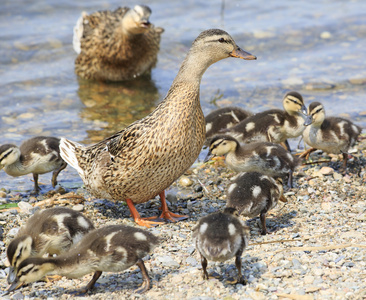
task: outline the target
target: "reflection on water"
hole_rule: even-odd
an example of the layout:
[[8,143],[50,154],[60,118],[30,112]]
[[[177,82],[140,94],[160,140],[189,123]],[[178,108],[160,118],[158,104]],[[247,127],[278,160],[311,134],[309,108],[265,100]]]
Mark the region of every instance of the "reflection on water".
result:
[[122,129],[136,120],[144,117],[152,111],[161,97],[153,81],[147,78],[142,77],[135,80],[119,83],[108,83],[89,81],[78,78],[79,86],[77,93],[81,101],[86,106],[80,110],[80,117],[87,120],[91,120],[97,122],[102,129],[99,128],[87,130],[88,137],[82,142],[87,144],[94,143],[99,141]]

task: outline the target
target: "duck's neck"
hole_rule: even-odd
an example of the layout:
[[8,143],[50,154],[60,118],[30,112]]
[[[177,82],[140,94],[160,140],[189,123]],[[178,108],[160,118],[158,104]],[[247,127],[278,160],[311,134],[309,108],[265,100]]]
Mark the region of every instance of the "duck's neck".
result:
[[68,277],[69,278],[78,278],[83,276],[93,271],[93,263],[92,258],[88,264],[82,255],[80,256],[72,252],[67,253],[59,255],[60,256],[54,257],[49,259],[53,266],[52,274],[55,274]]
[[217,62],[211,58],[210,55],[205,55],[198,51],[193,48],[190,51],[183,62],[177,75],[173,82],[173,85],[182,82],[188,83],[189,82],[199,85],[202,77],[204,73],[210,65]]
[[13,163],[4,167],[4,170],[8,175],[16,177],[19,176],[25,175],[29,173],[30,173],[27,168],[23,165],[20,159],[18,159]]

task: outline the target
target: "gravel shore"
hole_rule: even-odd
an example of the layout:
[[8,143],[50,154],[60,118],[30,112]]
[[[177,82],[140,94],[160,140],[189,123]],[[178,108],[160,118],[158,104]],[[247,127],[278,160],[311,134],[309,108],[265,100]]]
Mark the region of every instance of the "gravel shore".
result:
[[[248,247],[242,255],[243,272],[248,282],[246,286],[230,283],[230,278],[236,275],[234,259],[223,263],[208,262],[208,273],[214,275],[208,281],[202,280],[200,260],[191,238],[191,230],[199,218],[225,207],[226,189],[234,173],[225,167],[221,159],[207,164],[197,163],[169,189],[167,198],[172,211],[190,215],[189,219],[175,224],[169,223],[148,230],[159,236],[163,241],[145,261],[153,287],[143,295],[133,293],[142,283],[142,277],[137,265],[122,273],[103,273],[92,292],[79,298],[96,299],[226,299],[297,299],[301,300],[322,299],[366,299],[366,168],[366,142],[361,142],[357,146],[349,163],[349,172],[345,175],[338,170],[342,163],[335,157],[330,158],[319,154],[312,154],[312,161],[331,159],[328,163],[306,165],[299,168],[295,175],[295,188],[285,191],[287,203],[280,202],[267,216],[267,228],[270,233],[265,236],[260,235],[259,217],[247,221],[251,231]],[[23,193],[8,191],[0,191],[1,203],[18,202],[19,208],[0,212],[0,222],[2,235],[0,265],[0,284],[2,291],[7,288],[7,270],[6,247],[19,229],[34,211],[34,206],[47,207],[59,205],[69,206],[81,211],[93,221],[96,227],[112,224],[126,224],[135,226],[124,203],[115,203],[90,197],[83,188],[63,189],[61,180],[59,189],[35,198]],[[77,280],[62,279],[52,283],[38,282],[1,297],[5,299],[70,299],[74,297],[72,292],[86,285],[91,278],[91,274]],[[142,216],[153,216],[159,213],[160,200],[155,199],[136,207]]]

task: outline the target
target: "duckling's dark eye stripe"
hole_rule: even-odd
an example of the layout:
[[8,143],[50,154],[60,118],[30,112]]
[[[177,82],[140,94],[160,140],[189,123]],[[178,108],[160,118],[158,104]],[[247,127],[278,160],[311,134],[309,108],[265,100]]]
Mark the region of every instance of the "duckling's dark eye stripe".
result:
[[288,95],[287,99],[296,104],[302,105],[302,103],[300,103],[299,99],[295,97],[289,96]]
[[0,160],[0,161],[6,158],[12,151],[11,150],[9,151],[3,155],[3,156]]

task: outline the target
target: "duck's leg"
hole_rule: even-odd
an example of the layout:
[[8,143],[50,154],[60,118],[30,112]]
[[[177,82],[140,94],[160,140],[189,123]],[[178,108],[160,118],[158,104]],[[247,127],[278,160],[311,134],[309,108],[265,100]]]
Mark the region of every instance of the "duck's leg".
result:
[[38,184],[38,174],[33,173],[34,186],[34,190],[30,193],[36,195],[39,193],[40,189],[39,185]]
[[311,148],[301,153],[297,154],[301,158],[305,157],[306,160],[308,160],[310,153],[313,152],[317,150],[316,148]]
[[168,220],[172,222],[175,222],[186,219],[189,217],[186,215],[180,215],[170,212],[167,205],[165,197],[165,191],[163,191],[159,194],[161,201],[161,207],[162,213],[159,218],[160,219]]
[[280,143],[284,148],[290,152],[291,152],[291,150],[288,140],[286,139],[285,141]]
[[293,188],[293,172],[291,169],[289,172],[288,182],[288,186],[289,188]]
[[203,274],[203,279],[204,279],[208,280],[209,278],[209,276],[207,270],[207,259],[200,253],[201,258],[201,262]]
[[136,264],[138,265],[142,273],[143,278],[143,282],[142,286],[134,291],[134,292],[139,293],[143,293],[147,291],[150,287],[150,279],[148,275],[148,273],[145,266],[143,261],[140,259],[139,259]]
[[260,219],[262,227],[261,234],[261,235],[265,235],[267,234],[266,221],[266,211],[262,211],[260,214]]
[[[141,218],[139,213],[137,211],[131,199],[126,199],[126,202],[130,210],[132,216],[134,220],[138,225],[143,226],[150,228],[150,227],[159,225],[160,224],[164,224],[164,222],[155,221],[151,221],[147,220],[150,218]],[[154,218],[156,218],[155,216]]]
[[342,152],[343,162],[342,170],[344,174],[345,172],[346,174],[347,169],[348,155],[348,153],[346,153]]
[[238,273],[238,276],[237,283],[241,284],[246,285],[247,283],[242,274],[242,266],[241,259],[242,251],[239,251],[236,256],[235,263]]
[[53,173],[51,183],[52,181],[52,185],[54,188],[57,184],[57,177],[60,172],[67,167],[67,163],[65,162],[63,162],[59,169],[55,170]]
[[77,295],[81,295],[85,294],[94,287],[95,284],[97,280],[98,280],[102,273],[101,271],[96,271],[93,276],[89,283],[83,288],[73,293],[73,294]]

